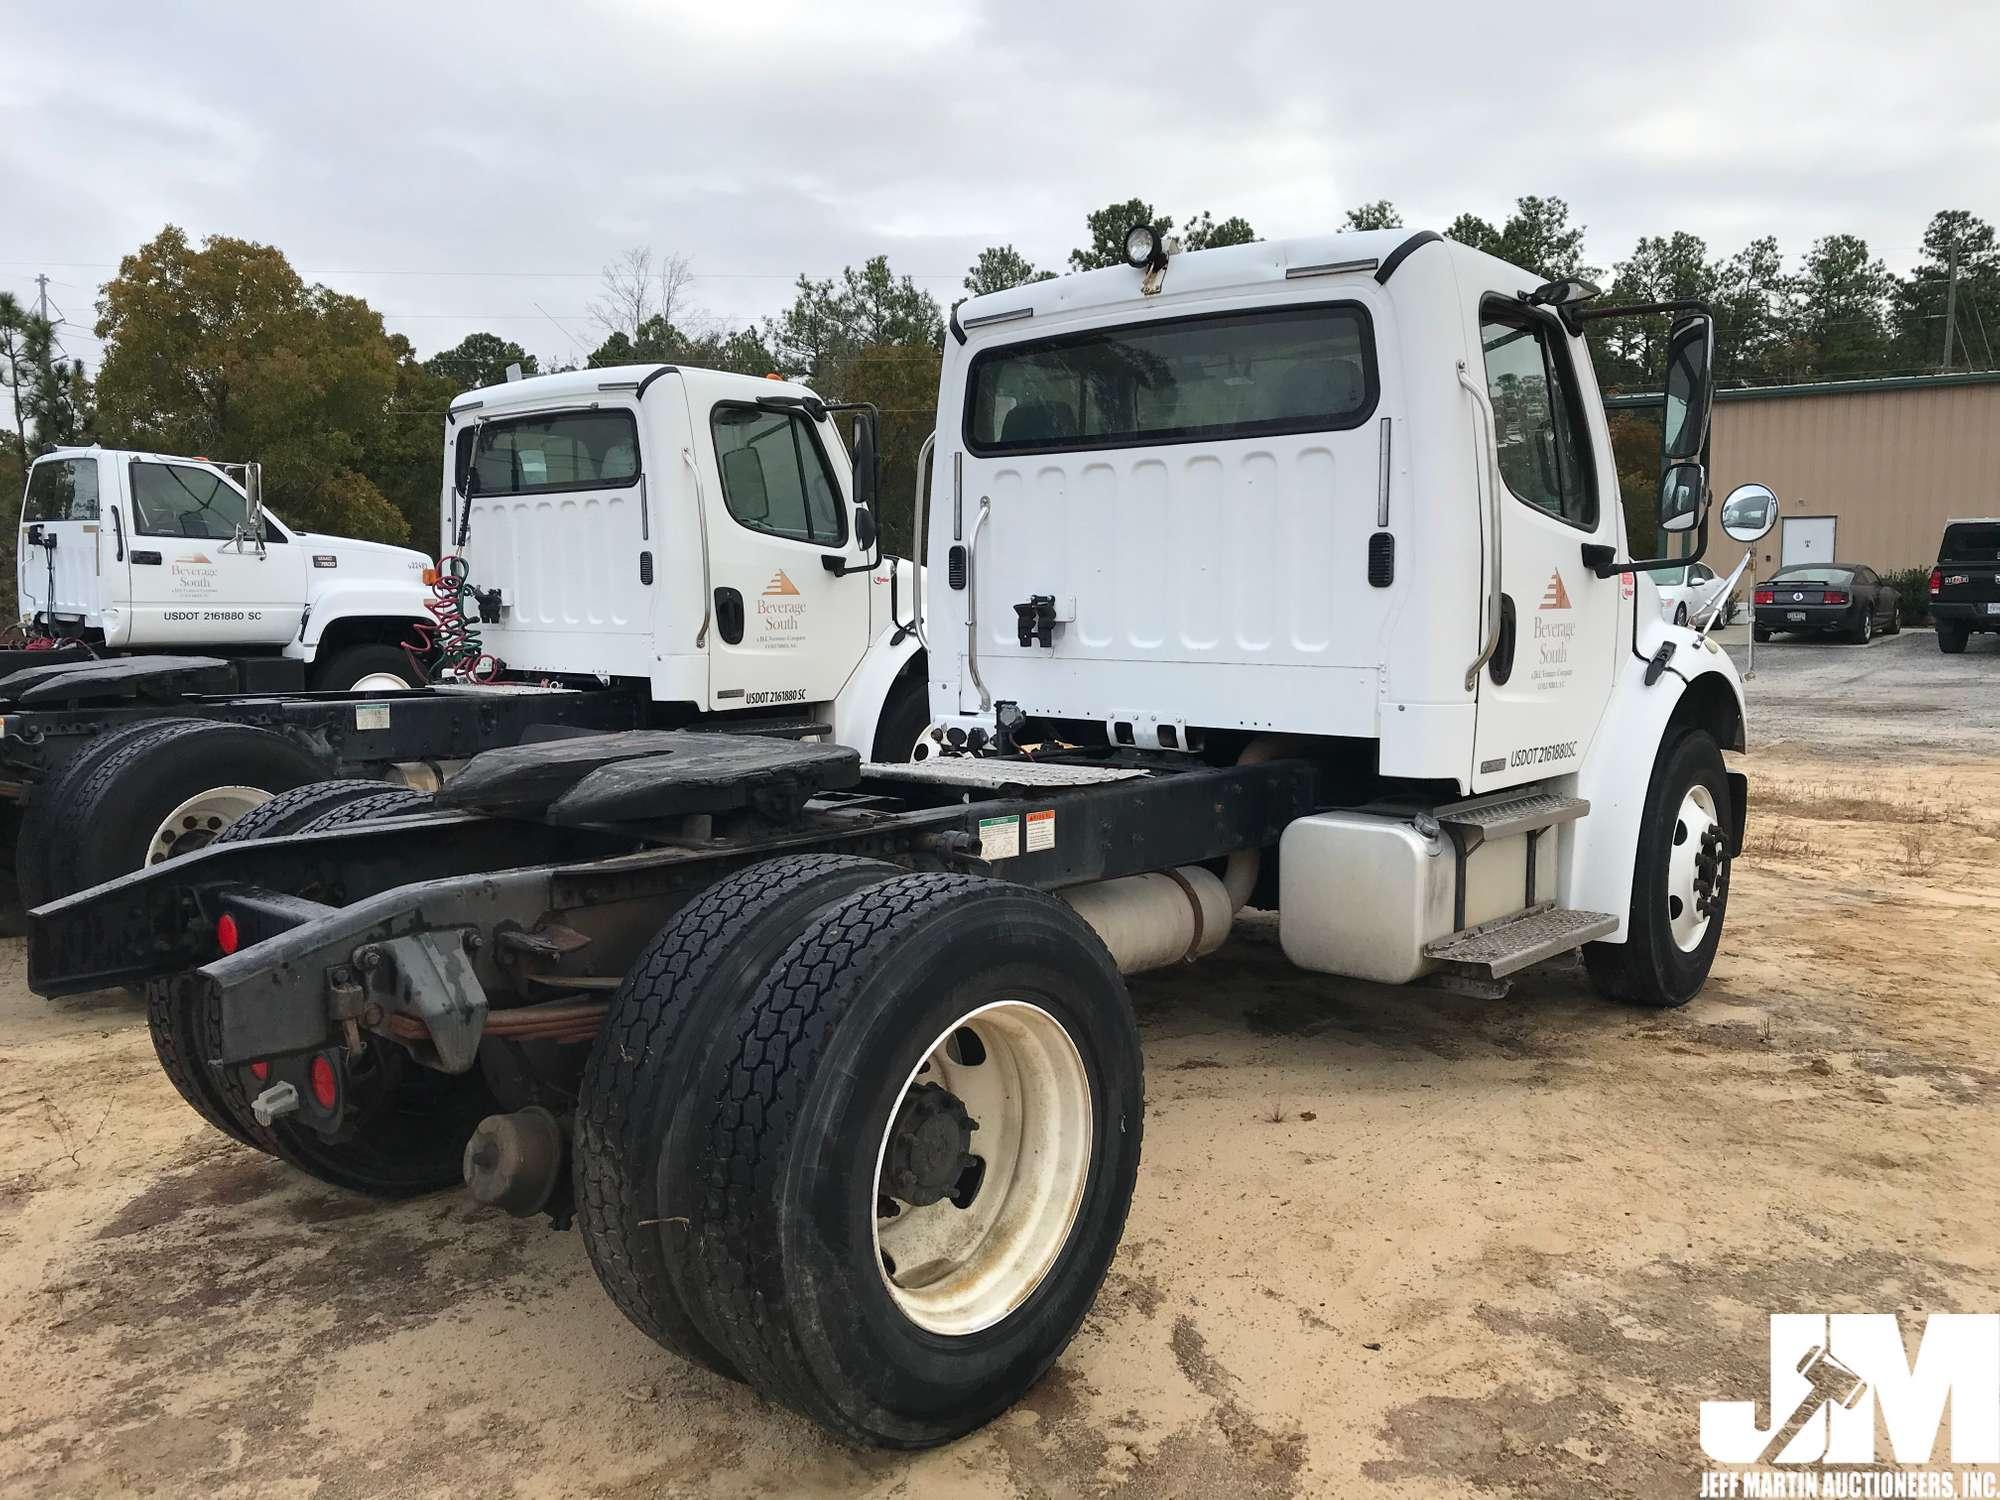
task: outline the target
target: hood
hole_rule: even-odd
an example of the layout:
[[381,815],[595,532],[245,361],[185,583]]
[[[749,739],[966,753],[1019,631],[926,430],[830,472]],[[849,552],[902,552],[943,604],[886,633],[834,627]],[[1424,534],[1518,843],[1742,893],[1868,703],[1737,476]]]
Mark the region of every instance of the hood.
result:
[[375,577],[417,580],[423,569],[432,566],[433,560],[428,554],[396,545],[317,533],[295,532],[296,543],[309,553],[321,557],[331,555],[337,559],[337,570]]

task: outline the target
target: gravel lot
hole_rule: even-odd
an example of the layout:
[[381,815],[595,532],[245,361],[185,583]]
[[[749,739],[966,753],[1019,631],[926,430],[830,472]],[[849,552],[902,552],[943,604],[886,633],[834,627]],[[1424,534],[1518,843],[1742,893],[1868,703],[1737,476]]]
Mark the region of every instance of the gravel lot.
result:
[[2000,1309],[2000,1254],[1984,1218],[2000,1194],[2000,1011],[2000,642],[1943,658],[1926,632],[1859,647],[1777,642],[1756,652],[1751,847],[1736,876],[1722,956],[1706,994],[1681,1012],[1639,1013],[1596,1002],[1571,963],[1532,972],[1505,1003],[1382,989],[1292,972],[1260,923],[1201,968],[1133,982],[1149,1053],[1146,1163],[1118,1264],[1079,1338],[1023,1406],[964,1443],[918,1457],[853,1452],[647,1344],[599,1291],[577,1237],[475,1211],[456,1194],[387,1207],[325,1191],[203,1129],[155,1068],[141,1012],[120,995],[49,1006],[24,991],[18,942],[0,945],[0,1491],[40,1495],[236,1495],[1079,1494],[1605,1495],[1693,1496],[1700,1400],[1764,1396],[1769,1310]]

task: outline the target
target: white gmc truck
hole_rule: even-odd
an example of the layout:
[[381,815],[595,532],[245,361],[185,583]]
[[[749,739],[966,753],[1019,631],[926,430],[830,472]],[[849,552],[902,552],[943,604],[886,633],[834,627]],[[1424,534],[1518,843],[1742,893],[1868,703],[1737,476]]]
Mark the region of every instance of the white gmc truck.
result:
[[[465,1181],[480,1202],[578,1228],[607,1293],[650,1338],[855,1442],[914,1448],[949,1441],[1004,1411],[1063,1354],[1113,1261],[1140,1163],[1144,1068],[1125,975],[1210,954],[1246,904],[1274,908],[1285,953],[1304,970],[1383,984],[1450,984],[1495,997],[1534,964],[1574,953],[1608,1001],[1673,1007],[1701,990],[1721,941],[1749,792],[1723,756],[1745,744],[1739,674],[1703,632],[1663,619],[1637,578],[1704,555],[1713,320],[1699,303],[1604,308],[1587,284],[1542,278],[1433,234],[1375,230],[1185,253],[1138,224],[1124,264],[970,299],[950,320],[917,579],[873,555],[871,463],[845,461],[816,396],[665,367],[602,373],[454,408],[452,542],[501,654],[534,671],[629,679],[697,727],[555,738],[479,754],[435,796],[347,783],[301,787],[261,804],[197,852],[49,904],[33,914],[29,982],[44,995],[145,982],[162,1067],[217,1130],[339,1187],[394,1196]],[[1627,530],[1587,332],[1618,316],[1669,319],[1659,521],[1695,544],[1675,558]],[[867,684],[844,730],[716,734],[725,705],[780,693],[832,708]],[[913,664],[922,671],[925,758],[874,728]],[[845,673],[790,660],[797,619],[846,641]],[[1739,541],[1769,531],[1776,497],[1745,485],[1721,513]]]
[[[20,625],[36,641],[89,648],[94,654],[191,653],[223,658],[297,663],[295,686],[325,691],[388,691],[421,684],[424,672],[401,647],[426,617],[423,572],[432,559],[412,549],[297,530],[261,506],[257,466],[233,466],[243,479],[204,459],[90,447],[56,449],[33,461],[25,488],[16,556]],[[280,667],[265,677],[266,691],[286,681]]]

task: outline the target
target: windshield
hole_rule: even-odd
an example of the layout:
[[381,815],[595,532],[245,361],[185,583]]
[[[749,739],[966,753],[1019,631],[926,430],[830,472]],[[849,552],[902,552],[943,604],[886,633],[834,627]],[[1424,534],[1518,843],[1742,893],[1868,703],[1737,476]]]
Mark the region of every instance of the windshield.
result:
[[1832,566],[1795,566],[1783,569],[1772,577],[1772,582],[1833,584],[1840,585],[1851,583],[1853,576],[1851,569]]

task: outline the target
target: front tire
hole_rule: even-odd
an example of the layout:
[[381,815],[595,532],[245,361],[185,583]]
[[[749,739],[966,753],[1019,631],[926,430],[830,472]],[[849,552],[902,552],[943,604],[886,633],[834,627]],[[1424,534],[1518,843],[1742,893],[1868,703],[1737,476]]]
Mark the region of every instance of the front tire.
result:
[[[696,1314],[753,1386],[851,1441],[901,1448],[933,1446],[980,1427],[1020,1397],[1063,1351],[1092,1305],[1122,1233],[1139,1159],[1144,1083],[1136,1026],[1123,982],[1101,941],[1056,897],[1002,882],[956,874],[913,874],[872,886],[821,912],[770,969],[697,1080],[698,1130],[675,1142],[700,1181],[690,1217],[698,1252],[689,1261]],[[890,1262],[881,1226],[908,1211],[971,1215],[985,1193],[1002,1192],[1007,1233],[921,1239],[924,1260]],[[929,1064],[954,1088],[907,1103]],[[954,1046],[958,1073],[936,1069],[935,1057]]]
[[1689,729],[1661,746],[1649,786],[1637,849],[1625,942],[1586,944],[1584,965],[1595,988],[1609,999],[1650,1007],[1669,1008],[1687,1004],[1706,982],[1723,929],[1729,887],[1731,794],[1720,749],[1706,731]]
[[923,736],[931,724],[927,680],[920,661],[917,668],[904,676],[894,685],[878,720],[870,757],[874,762],[899,764],[928,758],[928,748]]
[[346,648],[315,667],[312,678],[314,691],[341,692],[395,692],[426,686],[426,678],[403,650],[393,646],[374,644]]
[[1689,623],[1689,611],[1684,601],[1676,605],[1672,623],[1680,627],[1686,627]]

